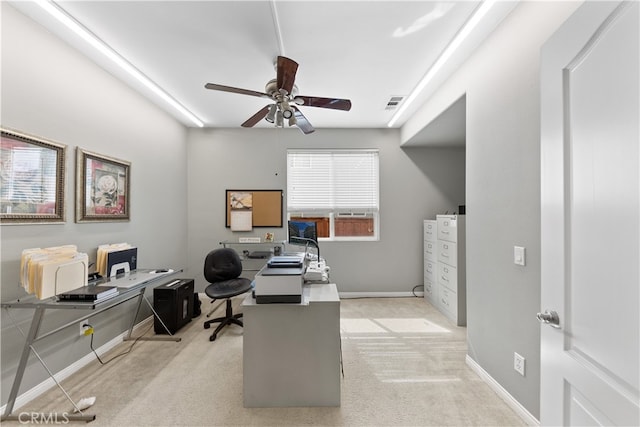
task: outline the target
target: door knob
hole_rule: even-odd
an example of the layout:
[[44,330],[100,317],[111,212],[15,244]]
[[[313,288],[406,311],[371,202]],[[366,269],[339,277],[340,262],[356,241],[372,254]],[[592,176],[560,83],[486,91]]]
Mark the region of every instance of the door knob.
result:
[[554,311],[549,311],[547,310],[543,313],[537,313],[537,319],[542,323],[550,325],[552,327],[556,328],[560,328],[560,322],[558,314]]

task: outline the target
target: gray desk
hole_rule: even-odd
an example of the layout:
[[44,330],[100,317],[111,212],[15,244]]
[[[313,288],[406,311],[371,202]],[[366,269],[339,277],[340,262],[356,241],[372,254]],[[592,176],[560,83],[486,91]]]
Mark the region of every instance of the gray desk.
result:
[[340,302],[335,283],[304,285],[302,302],[298,304],[257,304],[250,294],[243,301],[243,391],[245,407],[285,407],[340,406],[340,366],[341,362],[340,337]]
[[[173,276],[182,272],[182,270],[173,271],[169,273],[158,274],[153,270],[136,270],[123,277],[102,279],[99,283],[118,287],[119,294],[113,297],[97,303],[90,301],[57,301],[56,297],[39,300],[32,294],[14,301],[4,302],[0,305],[6,310],[13,309],[35,309],[29,331],[25,339],[25,343],[2,420],[19,420],[18,415],[12,415],[14,406],[30,354],[32,351],[54,381],[54,375],[49,369],[42,358],[32,345],[36,342],[56,333],[83,320],[135,298],[138,298],[135,312],[127,335],[125,340],[130,339],[143,300],[149,305],[154,315],[160,319],[150,303],[144,295],[146,289],[152,285],[158,285],[167,281]],[[47,310],[82,310],[91,312],[39,336],[41,326]],[[91,421],[95,419],[95,415],[86,415],[79,410],[79,414],[65,414],[67,419],[75,421]],[[137,339],[172,341],[180,341],[180,339],[172,336],[164,337],[143,337]],[[76,404],[57,381],[55,382],[76,409],[78,408]],[[167,332],[171,335],[166,327]]]

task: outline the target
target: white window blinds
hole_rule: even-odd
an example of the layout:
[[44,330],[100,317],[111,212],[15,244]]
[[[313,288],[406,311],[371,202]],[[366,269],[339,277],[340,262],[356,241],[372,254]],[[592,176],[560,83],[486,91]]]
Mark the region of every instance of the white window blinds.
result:
[[318,211],[365,212],[377,212],[379,205],[379,158],[377,150],[287,150],[287,211]]

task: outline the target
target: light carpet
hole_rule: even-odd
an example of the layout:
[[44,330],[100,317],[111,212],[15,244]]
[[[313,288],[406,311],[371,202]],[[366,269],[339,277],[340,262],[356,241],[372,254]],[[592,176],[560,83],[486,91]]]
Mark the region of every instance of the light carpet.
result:
[[[203,300],[203,314],[176,333],[183,339],[180,343],[143,341],[137,342],[130,353],[103,365],[93,362],[62,383],[75,401],[94,395],[97,402],[84,413],[97,415],[91,426],[435,426],[525,426],[521,418],[466,365],[466,328],[454,325],[422,298],[365,298],[341,300],[341,331],[344,374],[340,407],[286,408],[244,408],[242,393],[242,328],[234,325],[227,327],[213,343],[208,338],[212,330],[202,329],[209,303]],[[72,406],[57,387],[32,402],[13,413],[35,411],[41,413],[71,411]],[[129,348],[132,342],[125,342],[100,358],[107,360]],[[234,299],[234,311],[240,305],[243,297]],[[225,307],[219,307],[213,316],[220,314]],[[7,422],[2,425],[22,425],[18,422]]]

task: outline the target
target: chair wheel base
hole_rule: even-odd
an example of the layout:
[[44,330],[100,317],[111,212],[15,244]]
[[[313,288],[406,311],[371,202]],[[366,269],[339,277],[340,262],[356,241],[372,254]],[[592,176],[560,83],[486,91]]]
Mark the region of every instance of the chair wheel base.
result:
[[222,331],[224,327],[233,324],[243,327],[243,323],[240,319],[243,317],[243,313],[233,314],[231,300],[229,297],[226,301],[226,309],[225,316],[206,321],[204,324],[204,329],[209,329],[212,323],[220,323],[209,338],[210,341],[215,341],[218,333]]

